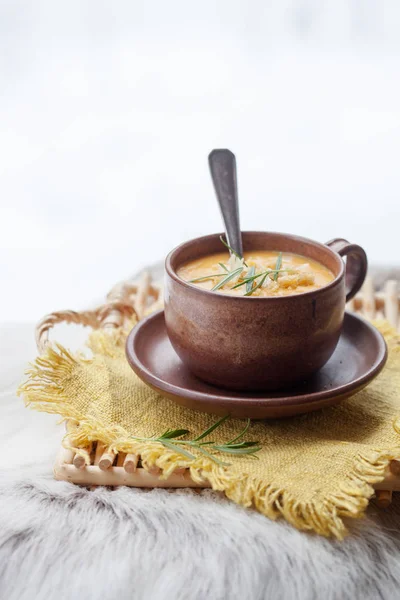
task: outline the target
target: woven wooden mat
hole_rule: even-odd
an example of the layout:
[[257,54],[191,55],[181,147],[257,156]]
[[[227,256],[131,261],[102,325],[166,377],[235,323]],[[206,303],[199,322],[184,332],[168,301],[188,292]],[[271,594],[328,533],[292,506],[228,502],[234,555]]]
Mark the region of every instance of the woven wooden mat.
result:
[[[192,481],[187,470],[177,470],[166,480],[160,479],[158,469],[149,472],[142,468],[140,457],[132,454],[115,454],[100,443],[94,443],[88,450],[90,457],[90,466],[86,465],[83,457],[61,447],[54,469],[55,478],[90,487],[100,485],[110,486],[157,487],[177,488],[182,487],[205,487]],[[111,331],[121,326],[135,314],[139,320],[149,312],[161,308],[163,304],[162,289],[160,285],[152,282],[150,274],[144,270],[139,281],[127,281],[116,284],[107,296],[104,304],[94,309],[80,312],[70,311],[63,311],[52,313],[40,321],[36,329],[36,340],[39,353],[42,353],[50,342],[48,333],[59,322],[73,323]],[[368,276],[360,293],[347,305],[347,311],[359,313],[369,319],[386,318],[396,329],[400,330],[399,315],[400,298],[398,280],[390,279],[383,282],[379,290],[375,289],[373,278]],[[376,503],[383,508],[389,505],[394,491],[400,491],[400,461],[392,461],[384,481],[376,486]]]

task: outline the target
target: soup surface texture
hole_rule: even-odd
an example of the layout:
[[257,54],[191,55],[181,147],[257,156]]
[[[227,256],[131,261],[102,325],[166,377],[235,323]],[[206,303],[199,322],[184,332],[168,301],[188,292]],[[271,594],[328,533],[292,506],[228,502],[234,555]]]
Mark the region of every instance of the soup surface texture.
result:
[[217,253],[199,258],[184,265],[178,269],[178,276],[184,280],[202,288],[224,294],[259,297],[286,296],[316,290],[328,284],[334,279],[334,275],[328,268],[316,261],[300,255],[273,251],[259,251],[255,252],[245,252],[243,260],[226,252]]

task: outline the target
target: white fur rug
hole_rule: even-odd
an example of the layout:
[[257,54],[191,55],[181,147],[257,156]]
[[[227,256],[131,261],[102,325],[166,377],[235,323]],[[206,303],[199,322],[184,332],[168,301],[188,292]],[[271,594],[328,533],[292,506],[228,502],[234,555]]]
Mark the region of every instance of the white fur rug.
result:
[[7,325],[0,330],[0,598],[10,600],[98,600],[157,600],[250,599],[299,600],[400,599],[400,496],[387,511],[370,508],[368,518],[351,524],[352,534],[343,542],[334,542],[299,532],[283,522],[274,523],[253,511],[242,509],[213,492],[163,491],[146,491],[124,488],[114,491],[99,489],[93,492],[52,479],[52,466],[62,433],[53,416],[26,410],[14,393],[27,362],[35,353],[31,325]]

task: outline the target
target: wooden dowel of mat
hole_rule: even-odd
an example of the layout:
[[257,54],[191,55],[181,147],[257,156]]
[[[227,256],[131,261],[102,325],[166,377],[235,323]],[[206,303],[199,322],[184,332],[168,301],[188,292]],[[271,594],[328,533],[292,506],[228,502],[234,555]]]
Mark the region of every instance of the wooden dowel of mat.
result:
[[392,460],[390,463],[389,467],[392,474],[396,476],[400,476],[400,460]]
[[376,294],[375,295],[375,307],[377,311],[385,311],[385,303],[386,305],[385,296],[382,292],[380,295]]
[[400,477],[397,475],[395,475],[389,471],[386,475],[383,481],[379,483],[375,483],[373,486],[375,490],[383,490],[395,492],[400,492]]
[[[123,465],[126,455],[125,453],[119,452],[117,455],[116,464],[116,468],[117,466],[119,471],[123,466]],[[115,485],[113,488],[114,490],[118,488]]]
[[376,499],[375,501],[377,505],[381,508],[386,508],[391,504],[392,500],[392,491],[390,490],[377,490],[376,493]]
[[161,469],[155,465],[151,467],[150,466],[148,470],[149,474],[153,475],[154,476],[159,476],[161,473]]
[[[84,468],[86,465],[86,461],[84,456],[79,454],[75,454],[73,461],[74,466],[79,469]],[[91,444],[85,449],[90,459],[90,455],[92,450],[92,444]]]
[[138,288],[136,297],[134,303],[134,307],[139,319],[143,317],[146,308],[149,292],[151,279],[149,274],[146,270],[143,274]]
[[123,467],[124,462],[125,460],[126,454],[121,452],[119,452],[117,456],[117,460],[116,465],[118,467]]
[[362,292],[363,302],[362,311],[365,316],[370,319],[374,318],[376,309],[375,302],[373,282],[371,277],[367,277],[362,288]]
[[173,474],[166,480],[160,478],[151,474],[145,468],[139,468],[133,473],[127,473],[123,468],[117,467],[112,467],[105,471],[101,471],[98,467],[92,466],[88,466],[84,469],[76,469],[73,465],[61,464],[57,463],[54,470],[56,479],[68,480],[81,485],[89,486],[94,489],[98,486],[122,486],[149,488],[207,488],[211,486],[207,482],[197,483],[191,479],[189,471],[180,475]]
[[387,280],[384,286],[385,298],[385,316],[392,326],[397,327],[398,321],[399,310],[398,297],[398,286],[397,281],[391,280]]
[[59,450],[53,470],[54,477],[58,480],[67,480],[75,483],[74,475],[74,471],[77,472],[77,469],[73,466],[72,461],[75,453],[72,450],[64,448],[62,445]]
[[101,470],[105,471],[110,468],[113,464],[115,459],[116,454],[108,449],[106,450],[105,450],[100,458],[98,465]]
[[83,456],[79,454],[75,454],[73,461],[73,466],[74,464],[75,468],[80,469],[85,467],[86,463],[84,456]]
[[105,447],[103,443],[97,442],[96,445],[95,455],[93,464],[95,465],[93,466],[98,466],[101,458],[105,450]]
[[72,450],[63,448],[61,449],[65,451],[62,454],[62,459],[65,464],[72,464],[73,462],[74,457],[75,453]]
[[394,280],[389,280],[385,282],[383,290],[374,292],[373,286],[369,277],[361,291],[357,296],[347,303],[346,308],[349,312],[359,312],[368,318],[374,318],[375,311],[379,312],[382,311],[386,319],[396,328],[398,328],[400,311],[400,299],[398,282]]
[[133,473],[136,471],[139,458],[139,456],[135,454],[127,453],[123,464],[124,470],[128,473]]
[[161,289],[162,289],[160,285],[152,283],[149,288],[149,296],[156,300],[158,300],[160,296]]
[[[98,465],[101,457],[104,452],[105,446],[99,442],[97,442],[96,441],[94,458],[93,463],[93,468],[97,469],[96,470],[95,472],[100,472],[98,468]],[[94,491],[98,485],[94,484],[96,485],[91,485],[90,490],[90,491]],[[87,481],[87,485],[88,484],[92,483],[89,481]],[[85,474],[87,471],[87,469],[85,469]],[[87,479],[86,476],[85,479]]]

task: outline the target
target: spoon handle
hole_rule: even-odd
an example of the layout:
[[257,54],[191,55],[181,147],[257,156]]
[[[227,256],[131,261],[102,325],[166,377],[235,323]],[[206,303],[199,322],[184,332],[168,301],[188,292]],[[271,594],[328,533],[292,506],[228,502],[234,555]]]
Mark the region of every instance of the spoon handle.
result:
[[239,256],[243,256],[242,240],[240,227],[239,216],[236,163],[235,155],[230,151],[226,149],[215,149],[210,153],[208,158],[211,175],[224,222],[227,239],[229,245]]

